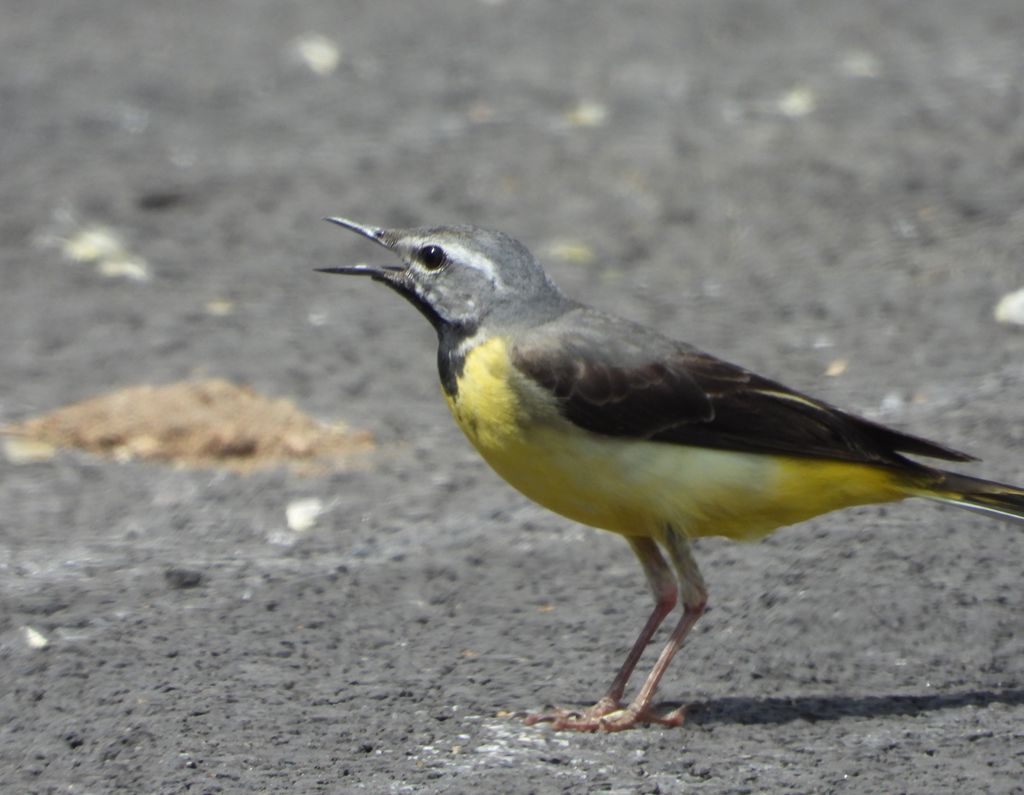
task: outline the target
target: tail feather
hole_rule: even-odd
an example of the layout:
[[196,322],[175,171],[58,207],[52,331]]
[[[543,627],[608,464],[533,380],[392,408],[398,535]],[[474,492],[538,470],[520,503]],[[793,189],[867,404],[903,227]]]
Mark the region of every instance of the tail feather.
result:
[[1000,483],[950,472],[936,471],[925,487],[916,492],[919,496],[1017,522],[1024,523],[1024,489]]

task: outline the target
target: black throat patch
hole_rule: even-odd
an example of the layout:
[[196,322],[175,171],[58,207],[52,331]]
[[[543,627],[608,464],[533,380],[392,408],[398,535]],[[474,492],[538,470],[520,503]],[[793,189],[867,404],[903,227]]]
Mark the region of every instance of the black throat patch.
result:
[[476,328],[459,327],[441,324],[438,328],[438,368],[442,387],[446,395],[454,398],[458,393],[458,379],[464,371],[467,351],[459,351],[460,345],[476,333]]

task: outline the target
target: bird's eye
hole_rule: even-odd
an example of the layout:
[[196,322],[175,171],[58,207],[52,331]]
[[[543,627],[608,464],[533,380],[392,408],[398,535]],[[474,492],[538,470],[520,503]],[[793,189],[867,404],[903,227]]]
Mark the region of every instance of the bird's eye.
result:
[[428,245],[419,249],[417,253],[417,259],[422,266],[429,270],[436,270],[442,267],[446,260],[446,255],[444,251],[441,247],[434,245]]

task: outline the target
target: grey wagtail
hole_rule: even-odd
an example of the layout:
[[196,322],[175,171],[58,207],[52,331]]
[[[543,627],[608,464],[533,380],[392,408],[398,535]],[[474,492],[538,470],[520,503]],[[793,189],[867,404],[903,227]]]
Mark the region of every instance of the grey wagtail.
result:
[[[370,276],[402,295],[428,319],[439,337],[438,362],[443,393],[456,422],[487,463],[515,488],[542,506],[581,523],[622,534],[637,555],[654,595],[654,608],[606,694],[590,709],[528,716],[527,723],[550,721],[557,730],[616,731],[647,723],[681,725],[684,707],[662,715],[651,706],[655,691],[674,655],[705,608],[708,593],[691,550],[691,540],[713,534],[743,541],[761,538],[778,528],[847,506],[924,497],[1024,523],[1024,490],[927,466],[907,455],[962,462],[974,457],[858,417],[639,325],[599,311],[564,296],[525,246],[504,234],[467,225],[385,230],[334,217],[324,219],[371,239],[397,255],[398,264],[323,268],[322,272]],[[683,613],[637,696],[626,705],[622,701],[627,682],[655,631],[680,600]]]

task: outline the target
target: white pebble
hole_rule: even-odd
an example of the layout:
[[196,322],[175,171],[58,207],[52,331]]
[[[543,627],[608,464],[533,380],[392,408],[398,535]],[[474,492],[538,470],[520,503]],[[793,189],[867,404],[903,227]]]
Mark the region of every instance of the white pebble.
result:
[[37,630],[29,626],[22,626],[22,633],[26,643],[31,649],[41,649],[46,648],[49,644],[49,640],[41,633]]
[[320,34],[310,33],[295,39],[292,44],[293,51],[301,62],[305,64],[314,74],[321,76],[332,74],[337,68],[341,59],[341,51],[338,45],[330,39]]
[[1024,325],[1024,288],[1012,292],[1004,295],[997,304],[994,310],[994,316],[997,321],[1002,323],[1018,325]]
[[297,533],[304,532],[314,527],[318,519],[324,511],[324,505],[321,499],[315,498],[307,498],[291,502],[286,508],[286,519],[289,529]]

